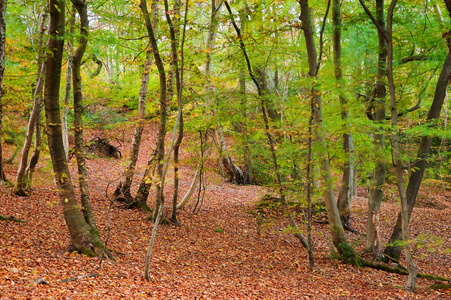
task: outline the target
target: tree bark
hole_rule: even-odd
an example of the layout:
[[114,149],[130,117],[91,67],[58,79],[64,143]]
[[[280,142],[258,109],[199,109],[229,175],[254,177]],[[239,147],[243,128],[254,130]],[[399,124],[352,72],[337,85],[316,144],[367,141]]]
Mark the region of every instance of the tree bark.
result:
[[130,207],[136,207],[144,209],[150,211],[150,209],[147,204],[147,201],[151,186],[154,180],[156,161],[157,148],[155,147],[151,153],[143,176],[133,203],[131,203]]
[[[178,66],[178,57],[177,53],[178,47],[179,31],[180,21],[178,17],[174,18],[174,22],[168,22],[170,25],[172,56],[174,63],[176,75],[177,102],[178,110],[177,119],[179,120],[177,138],[174,147],[174,189],[172,203],[172,209],[171,222],[178,225],[177,214],[176,215],[179,189],[179,151],[184,133],[183,110],[183,91],[184,47],[186,32],[186,28],[188,8],[188,0],[185,6],[185,13],[181,45],[180,69]],[[177,0],[174,5],[174,11],[176,15],[180,15],[181,5],[181,1]],[[167,20],[170,20],[169,15]]]
[[196,172],[194,176],[191,184],[188,190],[185,195],[179,203],[177,204],[176,209],[183,209],[188,202],[194,191],[198,181],[200,177],[200,172],[201,164],[199,164],[197,168]]
[[72,73],[73,82],[74,118],[75,140],[75,152],[79,174],[78,179],[81,196],[82,210],[85,220],[91,227],[91,229],[97,232],[97,230],[92,211],[89,194],[88,182],[83,139],[83,122],[82,118],[83,114],[83,97],[82,90],[81,67],[82,59],[88,43],[89,29],[89,22],[87,10],[87,3],[83,0],[71,0],[80,17],[80,39],[72,61]]
[[[16,175],[16,179],[13,191],[16,195],[25,196],[26,194],[26,190],[31,188],[31,178],[34,167],[38,161],[40,149],[40,121],[42,97],[42,93],[46,68],[46,64],[43,57],[44,53],[43,41],[46,27],[47,15],[46,9],[42,10],[39,31],[37,67],[37,73],[36,86],[33,95],[33,107],[29,119],[27,127],[27,132],[22,151],[19,167]],[[29,163],[28,157],[33,137],[36,129],[35,147]]]
[[65,90],[63,111],[62,116],[63,126],[62,131],[63,129],[63,140],[66,156],[68,156],[69,150],[69,142],[68,123],[69,101],[70,100],[72,85],[72,65],[73,61],[72,36],[74,32],[75,21],[76,7],[73,5],[71,10],[69,24],[69,31],[70,37],[67,43],[68,51],[68,56],[66,68],[66,81]]
[[4,172],[3,167],[3,157],[1,136],[2,136],[3,107],[3,89],[2,91],[3,83],[3,78],[5,67],[5,52],[6,40],[5,36],[6,30],[5,16],[7,4],[7,0],[1,0],[0,3],[0,185],[8,181]]
[[[373,249],[374,241],[373,214],[374,210],[378,214],[380,210],[380,206],[383,196],[383,186],[385,183],[385,161],[384,157],[385,145],[384,141],[385,133],[383,127],[379,127],[374,135],[373,142],[375,153],[375,166],[372,177],[372,184],[370,188],[368,201],[367,232],[365,250],[367,252],[373,252],[375,258],[381,258],[382,256],[380,249]],[[386,42],[382,32],[378,29],[378,54],[377,77],[377,81],[373,88],[372,97],[378,101],[371,100],[371,107],[374,107],[373,118],[376,124],[384,124],[386,118],[385,107],[386,87],[385,89],[386,66],[387,53]],[[384,0],[376,0],[376,14],[375,18],[378,25],[385,30],[384,5]]]
[[167,116],[166,107],[167,94],[166,83],[166,75],[163,62],[160,56],[157,43],[149,16],[146,0],[140,0],[140,7],[142,11],[151,44],[152,50],[157,68],[158,68],[160,84],[159,113],[160,120],[159,121],[159,127],[157,139],[156,168],[156,174],[157,178],[156,183],[156,195],[155,208],[153,212],[153,220],[155,220],[159,213],[159,208],[164,209],[164,197],[162,188],[163,170],[163,164],[165,152],[164,151],[164,140],[166,132],[166,120]]
[[143,66],[139,96],[137,122],[133,135],[132,146],[129,156],[128,163],[125,170],[123,178],[119,185],[114,192],[114,197],[118,200],[130,203],[134,201],[130,190],[136,168],[136,163],[138,159],[139,151],[142,135],[144,128],[145,114],[145,110],[148,86],[150,75],[151,51],[150,49],[146,51],[146,60]]
[[93,256],[101,253],[100,249],[101,245],[99,240],[98,233],[92,232],[90,227],[86,222],[81,214],[79,205],[77,203],[71,180],[64,149],[62,135],[60,110],[59,99],[61,76],[61,70],[64,42],[64,21],[65,5],[64,1],[58,0],[49,0],[50,19],[48,48],[47,59],[47,67],[45,80],[44,95],[46,122],[46,129],[53,169],[55,176],[55,180],[63,209],[64,217],[70,233],[72,248],[85,254]]
[[352,227],[350,221],[351,218],[350,205],[352,198],[354,166],[353,161],[353,146],[351,129],[349,117],[348,101],[341,90],[341,86],[343,79],[341,63],[341,4],[340,0],[333,0],[333,7],[332,11],[333,19],[333,47],[334,69],[339,99],[341,106],[341,115],[343,131],[343,150],[345,155],[343,165],[342,182],[337,203],[338,208],[343,226],[347,229],[352,230]]

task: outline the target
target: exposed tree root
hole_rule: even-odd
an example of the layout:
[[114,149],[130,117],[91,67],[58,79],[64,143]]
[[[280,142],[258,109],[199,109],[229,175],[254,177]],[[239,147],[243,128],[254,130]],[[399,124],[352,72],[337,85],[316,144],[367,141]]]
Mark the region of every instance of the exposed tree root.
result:
[[[393,268],[392,267],[382,264],[378,263],[374,263],[363,259],[361,261],[363,266],[379,270],[381,270],[385,271],[389,273],[393,273],[403,275],[408,275],[408,273],[407,269],[406,269],[400,265],[397,266],[399,267]],[[437,276],[433,275],[418,273],[416,278],[421,278],[430,280],[443,281],[448,281],[450,280],[441,276]]]
[[[118,159],[122,158],[122,155],[119,149],[120,148],[113,145],[112,145],[108,139],[97,137],[96,137],[92,139],[84,146],[86,152],[92,153],[99,157],[108,157]],[[75,149],[70,149],[69,152],[69,159],[73,157],[75,154]]]
[[450,283],[446,284],[440,283],[436,283],[438,284],[434,284],[430,286],[429,285],[429,289],[435,290],[442,289],[451,289],[451,285]]
[[358,231],[355,229],[349,224],[343,224],[343,228],[346,230],[351,232],[355,234],[360,234],[359,231]]

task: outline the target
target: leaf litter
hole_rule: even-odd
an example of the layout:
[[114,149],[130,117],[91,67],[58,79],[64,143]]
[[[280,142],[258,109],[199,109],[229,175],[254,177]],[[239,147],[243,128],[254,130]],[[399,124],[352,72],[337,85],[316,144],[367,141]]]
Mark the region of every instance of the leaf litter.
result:
[[[333,258],[330,236],[327,225],[314,222],[315,271],[309,271],[307,253],[293,236],[283,230],[288,224],[283,216],[276,217],[264,228],[259,229],[255,216],[248,213],[267,192],[259,186],[237,186],[227,182],[212,170],[207,173],[207,189],[201,211],[195,214],[191,213],[196,200],[194,195],[186,208],[178,212],[178,219],[182,226],[163,225],[159,229],[151,261],[151,281],[144,281],[143,276],[145,256],[152,228],[148,213],[134,209],[126,210],[114,205],[111,213],[112,230],[108,246],[118,253],[115,260],[107,260],[99,267],[99,258],[90,258],[66,251],[70,239],[52,179],[48,159],[43,157],[38,164],[33,192],[27,197],[16,197],[9,188],[0,187],[0,215],[19,219],[25,222],[0,221],[0,299],[239,299],[451,299],[451,289],[435,291],[427,289],[433,282],[418,278],[415,295],[406,293],[403,288],[406,277],[377,270],[348,266]],[[451,191],[436,189],[420,195],[420,204],[414,211],[411,226],[415,258],[420,272],[451,278]],[[102,158],[87,159],[93,211],[103,240],[107,233],[107,210],[109,202],[105,192],[107,188],[113,189],[124,167],[121,160]],[[381,206],[381,235],[384,243],[388,240],[399,209],[397,200],[387,200]],[[146,127],[142,143],[133,194],[144,170],[156,133],[155,123]],[[361,233],[365,233],[367,204],[364,190],[359,190],[359,195],[352,203],[353,226]],[[194,154],[182,152],[180,196],[188,189],[195,170]],[[172,194],[172,173],[169,172],[165,191],[166,213],[170,214]],[[365,240],[363,235],[346,233],[358,252],[362,253]],[[98,136],[114,140],[114,132],[90,131],[85,140]],[[5,165],[7,178],[14,178],[17,165]],[[123,133],[122,145],[130,145],[131,129]],[[72,179],[76,178],[76,161],[70,160]],[[148,204],[152,207],[154,195],[151,191]],[[127,149],[121,149],[123,156],[128,156]],[[435,198],[440,208],[432,206]],[[11,149],[5,148],[6,157]]]

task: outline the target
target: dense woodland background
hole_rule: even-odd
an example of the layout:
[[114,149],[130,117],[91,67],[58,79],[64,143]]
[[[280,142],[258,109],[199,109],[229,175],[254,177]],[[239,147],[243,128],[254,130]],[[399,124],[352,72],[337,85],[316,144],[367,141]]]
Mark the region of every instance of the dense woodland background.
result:
[[432,1],[276,1],[196,1],[0,0],[0,256],[0,297],[95,297],[266,298],[396,297],[445,298],[450,297],[451,259],[451,134],[448,125],[451,34],[450,27],[451,1]]

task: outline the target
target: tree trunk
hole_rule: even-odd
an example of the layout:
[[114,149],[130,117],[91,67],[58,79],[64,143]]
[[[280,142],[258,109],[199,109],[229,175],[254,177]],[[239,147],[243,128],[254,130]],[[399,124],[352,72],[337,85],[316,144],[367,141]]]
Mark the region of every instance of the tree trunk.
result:
[[[331,234],[333,243],[336,248],[345,262],[355,264],[359,264],[359,257],[348,242],[343,228],[334,195],[333,190],[329,159],[327,149],[322,120],[322,101],[320,91],[313,87],[311,91],[311,96],[313,115],[313,135],[318,151],[317,155],[320,163],[320,176],[325,189],[323,196],[325,202],[329,224]],[[307,51],[309,67],[309,77],[317,77],[318,65],[318,60],[314,40],[310,10],[308,0],[300,0],[301,14],[300,19],[302,22]]]
[[5,67],[5,51],[6,41],[5,36],[6,30],[5,16],[7,4],[7,0],[1,0],[0,3],[0,185],[8,181],[4,172],[3,167],[3,162],[2,143],[1,139],[2,133],[3,109],[3,92],[2,88],[3,78]]
[[[385,133],[383,127],[380,127],[374,135],[373,143],[375,151],[375,169],[373,170],[372,183],[369,194],[368,202],[367,231],[365,251],[369,253],[373,252],[375,258],[383,257],[379,249],[373,249],[374,241],[373,214],[374,210],[378,214],[380,210],[380,206],[383,196],[383,186],[385,183],[385,160],[384,156],[385,148],[384,141]],[[378,101],[371,99],[371,107],[374,107],[374,120],[376,124],[384,124],[386,116],[385,111],[385,104],[386,90],[385,85],[387,52],[385,39],[382,33],[378,29],[378,53],[377,80],[372,93],[372,97]],[[384,0],[376,0],[376,19],[380,27],[385,28],[384,7]]]
[[350,127],[348,102],[340,87],[343,80],[341,62],[341,4],[340,0],[333,0],[333,7],[332,11],[333,17],[333,52],[334,64],[335,78],[337,82],[337,88],[339,96],[339,100],[341,105],[341,115],[343,131],[343,150],[345,155],[344,159],[343,168],[342,182],[337,203],[338,208],[343,226],[352,231],[352,227],[350,221],[351,216],[350,209],[350,205],[352,198],[353,177],[354,169],[352,153],[353,151],[352,135]]
[[[406,192],[409,220],[411,215],[416,199],[420,186],[430,152],[433,138],[429,136],[422,136],[417,153],[417,157],[411,168],[413,170],[409,179]],[[451,74],[450,54],[446,58],[441,72],[437,82],[433,101],[428,113],[426,123],[439,118],[446,94],[448,83],[448,79]],[[402,223],[401,213],[398,214],[397,221],[387,246],[383,252],[394,258],[399,259],[401,252],[401,247],[395,244],[398,241],[402,240]]]
[[194,191],[198,181],[200,177],[200,172],[201,164],[199,164],[191,184],[188,190],[185,195],[179,203],[177,204],[176,209],[183,209],[188,202]]
[[[36,164],[39,157],[40,138],[38,138],[38,129],[40,132],[40,117],[41,111],[42,93],[44,82],[44,75],[46,70],[44,58],[43,60],[44,52],[43,42],[46,26],[47,15],[46,8],[42,10],[39,31],[38,49],[37,68],[37,73],[36,86],[33,95],[33,107],[29,119],[27,127],[27,132],[23,147],[19,166],[13,191],[16,195],[25,196],[27,189],[31,188],[31,175],[32,171],[27,172],[27,165],[31,166]],[[36,131],[35,147],[32,158],[29,164],[28,160],[29,152],[35,130]]]
[[413,292],[415,288],[415,284],[417,273],[417,269],[410,249],[409,216],[405,186],[403,175],[403,168],[399,140],[398,116],[397,103],[393,73],[393,52],[392,29],[393,11],[396,4],[397,0],[392,0],[389,9],[387,17],[387,32],[386,36],[387,48],[387,79],[388,83],[390,100],[391,122],[394,131],[391,138],[393,155],[393,159],[395,166],[397,182],[401,205],[402,227],[402,236],[408,272],[409,273],[406,288],[408,291]]
[[57,188],[60,198],[66,223],[68,227],[71,239],[71,244],[72,248],[88,255],[96,255],[101,253],[101,245],[99,240],[98,233],[91,232],[91,228],[85,221],[80,211],[80,207],[77,203],[69,172],[63,144],[59,101],[59,97],[61,77],[61,70],[64,42],[64,19],[65,5],[64,1],[58,0],[49,0],[50,19],[48,49],[47,58],[47,66],[44,91],[44,95],[46,122],[46,129],[49,147]]
[[[27,179],[27,185],[24,189],[28,190],[32,188],[33,174],[36,166],[39,160],[42,141],[41,135],[41,126],[40,122],[41,118],[41,113],[40,111],[36,122],[34,148],[30,159],[27,167],[25,171],[25,176]],[[40,98],[39,101],[41,107],[42,105],[42,90],[43,86],[41,84],[41,90],[38,97]],[[45,63],[43,63],[44,71],[41,73],[45,74]]]
[[[136,207],[148,210],[147,201],[147,196],[149,191],[145,191],[146,184],[143,185],[144,190],[141,190],[138,201],[134,200],[130,190],[136,168],[136,163],[138,158],[141,139],[144,128],[145,114],[145,110],[147,98],[148,85],[150,77],[150,70],[152,51],[150,46],[151,42],[149,37],[149,45],[146,54],[146,61],[143,65],[143,71],[141,79],[141,84],[139,93],[138,112],[138,117],[137,115],[138,122],[135,128],[133,136],[132,145],[130,152],[128,164],[125,170],[123,178],[116,189],[113,196],[118,200],[123,201],[129,204],[129,207]],[[158,4],[157,0],[152,0],[151,4],[150,21],[155,33],[158,23]]]
[[150,211],[150,209],[147,204],[147,201],[151,186],[154,181],[155,170],[157,149],[156,150],[156,146],[152,151],[149,159],[143,176],[133,203],[130,204],[130,207],[136,207],[144,209]]
[[166,107],[166,99],[167,101],[166,92],[166,75],[163,62],[160,56],[157,43],[149,16],[146,0],[140,0],[140,9],[142,10],[152,49],[156,65],[158,69],[160,82],[159,117],[160,117],[158,134],[157,139],[156,168],[156,174],[157,178],[156,183],[156,195],[155,208],[153,212],[153,221],[157,218],[160,208],[164,209],[164,197],[162,188],[163,170],[163,164],[165,152],[164,151],[164,140],[166,132],[166,120],[167,116]]
[[128,203],[134,202],[130,191],[133,178],[136,168],[136,164],[138,157],[141,139],[144,128],[145,114],[145,110],[148,86],[150,76],[151,50],[147,50],[146,55],[146,60],[143,66],[143,70],[141,80],[141,85],[139,93],[137,124],[133,134],[132,147],[130,151],[128,162],[124,174],[125,175],[114,193],[114,197],[118,200]]
[[[30,159],[25,172],[25,176],[27,184],[26,189],[28,190],[32,188],[32,183],[33,175],[34,171],[39,159],[42,141],[41,126],[41,113],[43,94],[43,85],[44,78],[46,71],[46,63],[44,59],[45,52],[42,46],[43,41],[45,32],[45,25],[40,26],[40,52],[38,58],[38,78],[41,82],[36,85],[36,89],[39,85],[39,89],[36,90],[35,94],[40,107],[38,115],[36,122],[34,148]],[[46,23],[46,21],[42,21],[42,19],[47,20],[48,15],[45,7],[41,17],[41,23]]]
[[97,230],[93,215],[89,196],[89,192],[83,140],[83,122],[82,118],[83,112],[83,101],[81,72],[81,62],[88,43],[89,27],[89,21],[87,11],[87,5],[84,0],[72,0],[74,6],[77,10],[80,17],[80,39],[72,61],[73,63],[72,68],[74,96],[74,118],[75,140],[75,152],[79,174],[78,179],[81,196],[82,210],[86,223],[91,226],[92,230],[98,231]]
[[69,149],[68,117],[69,107],[69,101],[71,94],[71,90],[72,86],[71,82],[72,80],[71,75],[72,71],[73,53],[72,38],[74,31],[76,10],[75,6],[72,6],[69,23],[69,39],[67,43],[68,51],[68,56],[66,68],[66,80],[64,100],[62,119],[63,123],[63,142],[66,154],[68,157]]
[[[181,49],[181,58],[180,69],[178,66],[178,59],[177,55],[179,34],[180,18],[174,18],[174,23],[168,22],[170,24],[171,40],[172,57],[175,68],[176,76],[177,101],[178,111],[177,119],[179,119],[177,138],[174,147],[174,189],[172,203],[172,209],[171,222],[178,225],[176,210],[177,212],[177,207],[179,188],[179,151],[184,133],[183,110],[183,80],[184,58],[184,45],[186,32],[186,28],[188,8],[188,2],[186,2],[184,23],[182,36]],[[175,15],[180,15],[181,5],[181,1],[177,0],[174,4],[174,9]]]

